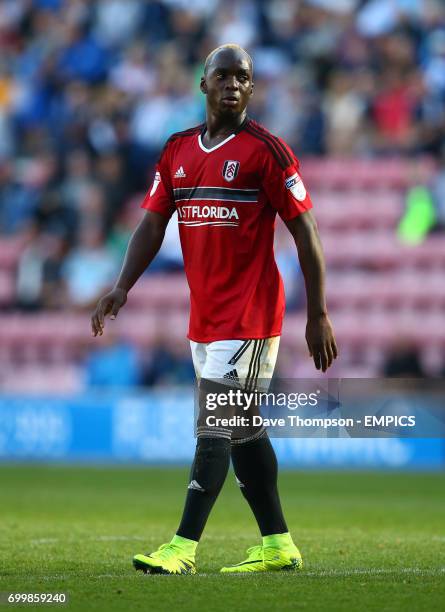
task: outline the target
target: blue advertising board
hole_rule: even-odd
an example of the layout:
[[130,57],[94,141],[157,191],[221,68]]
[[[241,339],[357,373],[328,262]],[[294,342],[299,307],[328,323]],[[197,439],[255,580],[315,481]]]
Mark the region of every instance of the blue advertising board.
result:
[[[95,463],[116,462],[159,464],[188,464],[193,456],[195,441],[193,434],[194,408],[193,388],[176,390],[141,392],[90,392],[73,396],[35,395],[0,395],[0,461],[46,461]],[[332,468],[443,469],[445,465],[445,442],[441,439],[379,438],[300,438],[274,438],[273,443],[281,465],[294,468],[322,467]]]

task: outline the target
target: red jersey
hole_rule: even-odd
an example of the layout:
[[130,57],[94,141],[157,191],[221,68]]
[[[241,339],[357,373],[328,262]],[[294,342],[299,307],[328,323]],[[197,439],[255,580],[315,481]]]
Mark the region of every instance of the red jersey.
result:
[[252,120],[246,120],[238,130],[213,148],[206,148],[201,141],[206,125],[175,134],[167,141],[158,163],[153,184],[141,207],[169,217],[177,210],[180,237],[186,274],[191,293],[191,310],[188,338],[203,343],[228,339],[260,339],[280,335],[285,305],[283,284],[275,261],[273,247],[276,212],[284,221],[289,220],[310,209],[312,205],[299,173],[299,163],[286,143]]

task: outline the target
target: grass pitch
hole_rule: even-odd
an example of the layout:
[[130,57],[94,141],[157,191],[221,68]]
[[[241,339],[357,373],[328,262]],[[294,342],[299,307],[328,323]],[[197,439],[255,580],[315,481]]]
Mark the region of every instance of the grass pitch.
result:
[[[146,576],[133,570],[130,559],[137,552],[146,552],[169,540],[178,522],[186,489],[188,470],[182,469],[0,466],[0,592],[68,592],[69,602],[62,610],[123,610],[138,609],[195,611],[204,610],[321,610],[445,610],[445,479],[443,474],[345,473],[281,472],[280,486],[286,514],[295,540],[302,552],[305,565],[302,573],[235,576],[219,575],[221,565],[242,561],[247,547],[260,542],[255,524],[231,474],[210,519],[198,552],[198,576]],[[6,604],[0,610],[16,607]]]

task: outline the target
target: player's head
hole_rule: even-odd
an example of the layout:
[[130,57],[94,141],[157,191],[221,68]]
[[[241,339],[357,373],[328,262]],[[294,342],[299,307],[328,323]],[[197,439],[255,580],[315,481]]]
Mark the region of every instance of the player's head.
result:
[[243,113],[253,92],[253,68],[251,56],[237,44],[225,44],[213,50],[206,59],[204,69],[204,74],[201,79],[200,89],[207,97],[207,105],[213,112],[231,115]]

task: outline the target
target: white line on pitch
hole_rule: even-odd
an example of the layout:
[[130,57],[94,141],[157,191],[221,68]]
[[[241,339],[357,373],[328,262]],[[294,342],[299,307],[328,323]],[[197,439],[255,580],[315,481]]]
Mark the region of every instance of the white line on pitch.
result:
[[[425,576],[437,576],[445,574],[445,567],[434,569],[412,568],[396,568],[392,569],[388,568],[360,568],[348,570],[330,570],[308,571],[303,570],[300,572],[291,573],[294,577],[298,575],[302,580],[305,577],[318,577],[323,578],[361,575],[365,576],[380,575],[403,574],[409,574]],[[137,578],[137,573],[96,574],[92,573],[90,574],[67,574],[45,575],[35,575],[34,578],[41,580],[70,579],[74,577],[83,578],[105,579],[126,578],[132,579]],[[254,573],[240,573],[232,574],[229,579],[236,578],[258,577],[258,574]],[[194,579],[215,576],[226,577],[216,572],[214,573],[199,573],[194,576]],[[283,576],[286,574],[277,572],[272,575],[277,575]],[[157,576],[149,576],[150,579]],[[162,579],[166,576],[160,576]]]

